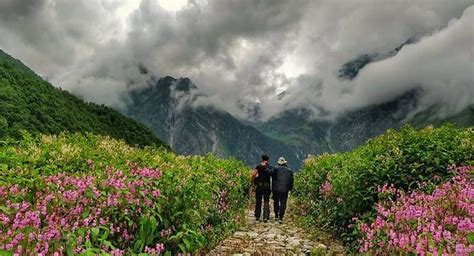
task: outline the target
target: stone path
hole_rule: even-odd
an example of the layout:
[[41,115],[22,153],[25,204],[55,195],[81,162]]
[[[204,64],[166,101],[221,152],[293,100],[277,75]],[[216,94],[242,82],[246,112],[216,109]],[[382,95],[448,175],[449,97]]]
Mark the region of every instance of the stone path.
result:
[[286,215],[283,225],[271,219],[268,223],[259,222],[255,221],[253,214],[253,210],[247,209],[245,225],[230,237],[221,242],[218,246],[208,253],[208,255],[301,255],[329,255],[344,255],[344,248],[335,242],[322,242],[314,240],[300,228],[296,225],[290,212]]

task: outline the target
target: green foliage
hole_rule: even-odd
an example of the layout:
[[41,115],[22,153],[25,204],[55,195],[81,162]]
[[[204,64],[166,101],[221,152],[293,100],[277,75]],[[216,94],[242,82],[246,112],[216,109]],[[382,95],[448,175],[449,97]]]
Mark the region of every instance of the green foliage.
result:
[[138,145],[142,146],[155,144],[159,146],[165,146],[148,128],[132,119],[126,117],[117,111],[102,105],[91,103],[86,103],[68,92],[54,87],[25,66],[19,61],[12,58],[0,50],[0,138],[12,137],[17,139],[21,138],[20,130],[26,130],[32,133],[57,134],[63,131],[76,132],[91,132],[124,140],[131,145]]
[[[203,156],[179,156],[166,150],[154,147],[135,148],[121,141],[88,133],[32,136],[24,132],[21,141],[17,142],[9,140],[0,145],[0,187],[14,185],[39,191],[45,187],[44,178],[61,173],[77,177],[92,176],[99,182],[107,179],[107,170],[111,167],[115,170],[122,170],[126,177],[134,178],[129,171],[140,166],[160,170],[162,175],[156,182],[156,189],[161,190],[161,196],[153,201],[154,207],[141,212],[141,218],[131,221],[137,228],[133,242],[129,244],[114,239],[107,227],[99,227],[77,232],[90,232],[90,239],[85,244],[85,253],[99,254],[101,246],[124,249],[134,253],[142,253],[145,246],[152,247],[158,243],[163,243],[166,250],[175,254],[179,252],[201,252],[213,245],[238,226],[234,219],[240,219],[247,202],[248,188],[247,169],[242,163],[234,159],[224,160],[211,155]],[[120,209],[111,208],[102,210],[114,215],[115,221],[125,221],[129,216]],[[72,240],[64,243],[75,247],[76,241]],[[163,238],[162,231],[170,231],[169,235]],[[25,199],[34,203],[35,197]],[[105,189],[100,193],[109,193]]]
[[347,243],[354,243],[357,232],[352,229],[353,217],[363,218],[373,216],[375,209],[375,204],[378,200],[377,189],[387,183],[405,191],[418,188],[420,182],[431,182],[436,176],[439,182],[446,180],[452,174],[447,171],[447,167],[454,164],[472,164],[474,156],[474,128],[457,129],[450,125],[446,125],[439,128],[428,127],[421,130],[417,130],[409,126],[404,126],[397,132],[391,129],[385,134],[369,141],[364,145],[350,152],[333,154],[325,154],[308,158],[305,162],[301,172],[296,176],[295,187],[295,194],[301,207],[301,213],[308,221],[322,226],[338,235]]

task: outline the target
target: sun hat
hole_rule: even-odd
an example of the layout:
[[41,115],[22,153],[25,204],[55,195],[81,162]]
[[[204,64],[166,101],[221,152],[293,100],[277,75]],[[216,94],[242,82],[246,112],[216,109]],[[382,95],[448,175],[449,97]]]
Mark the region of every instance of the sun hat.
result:
[[288,163],[287,162],[284,157],[280,157],[277,162],[280,166],[281,165]]

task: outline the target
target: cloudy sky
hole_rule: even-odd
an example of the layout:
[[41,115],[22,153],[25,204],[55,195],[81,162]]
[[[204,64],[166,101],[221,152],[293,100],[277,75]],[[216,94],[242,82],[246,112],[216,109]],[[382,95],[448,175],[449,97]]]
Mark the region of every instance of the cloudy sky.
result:
[[[209,98],[212,103],[240,117],[246,116],[238,106],[258,101],[266,119],[287,108],[306,106],[336,115],[342,112],[387,101],[415,88],[422,88],[421,107],[440,104],[445,115],[455,113],[474,102],[474,0],[216,0],[0,0],[0,48],[22,61],[55,85],[69,90],[85,99],[118,107],[123,106],[123,96],[130,84],[143,85],[149,76],[141,74],[136,66],[141,63],[157,76],[189,77]],[[386,54],[409,39],[415,37],[416,43],[404,46],[398,54],[367,65],[353,81],[345,81],[338,78],[338,71],[344,63],[364,53]],[[275,95],[285,90],[290,94],[282,100],[276,100]]]

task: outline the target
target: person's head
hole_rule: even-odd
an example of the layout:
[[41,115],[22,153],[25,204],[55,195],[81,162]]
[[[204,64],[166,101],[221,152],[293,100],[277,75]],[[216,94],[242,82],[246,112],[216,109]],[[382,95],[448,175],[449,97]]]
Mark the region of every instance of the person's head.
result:
[[286,165],[287,163],[287,162],[284,157],[280,157],[277,162],[278,165]]
[[268,162],[269,160],[269,156],[265,154],[264,153],[261,157],[263,163],[265,161]]

